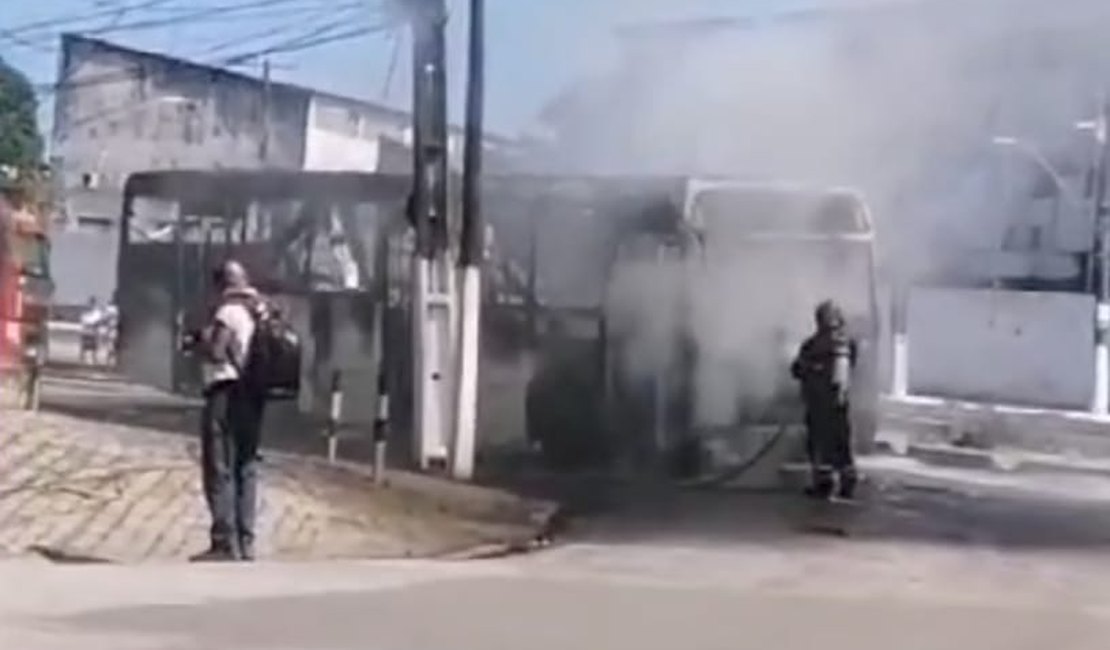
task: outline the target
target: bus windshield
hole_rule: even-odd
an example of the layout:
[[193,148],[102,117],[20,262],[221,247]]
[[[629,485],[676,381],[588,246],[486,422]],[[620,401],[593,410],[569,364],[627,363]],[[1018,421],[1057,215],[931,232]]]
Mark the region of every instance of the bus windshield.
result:
[[691,206],[694,219],[712,236],[729,238],[759,235],[794,236],[867,235],[870,230],[864,207],[858,198],[848,192],[819,192],[772,188],[723,186],[700,189],[694,197]]
[[877,317],[872,311],[876,279],[874,240],[864,202],[851,193],[834,191],[802,191],[778,188],[731,187],[705,188],[692,198],[693,218],[701,227],[705,249],[701,280],[710,296],[727,295],[746,306],[743,319],[747,329],[776,328],[782,323],[791,323],[805,330],[810,325],[813,306],[825,299],[837,299],[851,320],[867,330]]

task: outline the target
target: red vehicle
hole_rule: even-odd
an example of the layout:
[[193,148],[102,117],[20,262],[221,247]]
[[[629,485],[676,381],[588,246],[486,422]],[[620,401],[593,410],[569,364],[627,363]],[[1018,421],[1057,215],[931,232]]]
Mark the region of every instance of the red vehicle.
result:
[[7,379],[16,378],[31,389],[26,382],[37,377],[37,370],[45,360],[47,350],[49,314],[53,291],[49,260],[49,241],[44,215],[48,212],[23,190],[6,187],[0,193],[0,373]]

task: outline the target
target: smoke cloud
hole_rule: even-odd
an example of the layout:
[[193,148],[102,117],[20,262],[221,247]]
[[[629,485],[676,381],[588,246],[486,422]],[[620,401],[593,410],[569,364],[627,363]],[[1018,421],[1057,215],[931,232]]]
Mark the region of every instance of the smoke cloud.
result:
[[[831,0],[810,14],[761,24],[654,32],[625,40],[621,59],[610,69],[594,71],[550,106],[543,119],[556,144],[545,163],[561,171],[618,174],[720,175],[770,181],[788,180],[816,187],[847,186],[863,193],[876,219],[884,278],[985,282],[990,278],[978,252],[1013,246],[1024,226],[1045,227],[1027,240],[1052,248],[1081,251],[1090,241],[1091,222],[1080,196],[1040,199],[1033,192],[1044,174],[1026,148],[998,146],[996,136],[1015,137],[1042,156],[1076,192],[1092,152],[1089,136],[1075,133],[1074,123],[1092,117],[1110,73],[1110,52],[1103,43],[1110,30],[1110,4],[1102,0],[909,0],[849,8]],[[860,268],[837,269],[835,259],[808,254],[733,249],[704,268],[690,306],[676,308],[676,263],[624,267],[619,274],[610,310],[638,349],[625,371],[637,376],[673,362],[673,352],[662,343],[684,324],[693,333],[702,363],[697,387],[699,419],[714,424],[732,420],[747,402],[765,402],[783,390],[787,355],[811,326],[811,306],[859,278]],[[775,273],[791,264],[807,267],[798,272]]]

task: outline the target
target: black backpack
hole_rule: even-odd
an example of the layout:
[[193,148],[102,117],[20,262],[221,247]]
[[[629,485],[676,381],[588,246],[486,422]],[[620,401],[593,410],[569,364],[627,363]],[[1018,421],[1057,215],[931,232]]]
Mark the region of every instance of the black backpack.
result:
[[296,399],[300,390],[302,353],[300,338],[294,329],[282,316],[279,311],[268,305],[258,305],[250,310],[255,322],[255,330],[246,354],[242,371],[242,380],[250,390],[269,400],[289,400]]

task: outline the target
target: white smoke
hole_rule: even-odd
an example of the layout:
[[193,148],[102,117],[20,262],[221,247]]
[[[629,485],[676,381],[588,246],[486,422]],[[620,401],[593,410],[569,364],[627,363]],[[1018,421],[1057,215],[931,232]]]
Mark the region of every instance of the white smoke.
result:
[[[956,275],[974,280],[976,251],[1001,248],[1011,227],[1041,208],[1029,200],[1029,162],[992,144],[993,135],[1015,136],[1048,153],[1066,149],[1061,168],[1081,170],[1089,149],[1077,145],[1073,124],[1094,114],[1103,85],[1110,83],[1110,51],[1104,44],[1110,29],[1110,3],[1103,0],[935,0],[896,3],[786,22],[630,41],[624,58],[613,70],[596,70],[547,117],[558,144],[546,161],[562,170],[624,174],[705,174],[855,187],[865,195],[876,216],[884,274],[904,279]],[[809,307],[839,290],[844,278],[820,272],[831,262],[805,260],[815,271],[780,277],[765,271],[773,266],[751,252],[706,274],[686,314],[703,362],[697,388],[699,417],[712,422],[729,420],[747,398],[762,399],[781,389],[785,353],[812,324]],[[637,352],[628,371],[638,373],[671,361],[663,343],[678,325],[673,294],[675,265],[628,267],[618,279],[621,321],[633,324]],[[1081,214],[1067,215],[1076,227],[1082,226]]]

